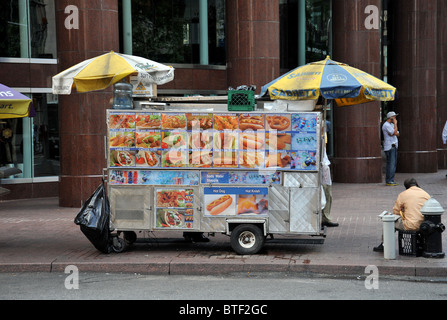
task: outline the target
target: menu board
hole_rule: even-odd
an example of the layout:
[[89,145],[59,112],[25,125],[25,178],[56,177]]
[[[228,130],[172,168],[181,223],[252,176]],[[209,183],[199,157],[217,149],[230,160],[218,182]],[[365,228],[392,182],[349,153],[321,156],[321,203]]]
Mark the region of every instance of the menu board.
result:
[[116,111],[108,110],[109,168],[157,169],[166,168],[176,169],[181,168],[189,169],[196,168],[265,169],[286,170],[318,170],[317,161],[318,140],[317,131],[318,122],[317,113],[207,113],[124,111]]
[[239,187],[206,187],[204,190],[204,201],[205,207],[204,216],[225,216],[260,215],[264,215],[268,213],[268,188],[256,187],[247,187],[243,188]]
[[157,228],[192,229],[194,221],[193,207],[194,203],[194,196],[193,189],[182,189],[165,188],[161,189],[156,189],[155,192],[156,197],[155,201],[156,207],[156,218],[155,224]]

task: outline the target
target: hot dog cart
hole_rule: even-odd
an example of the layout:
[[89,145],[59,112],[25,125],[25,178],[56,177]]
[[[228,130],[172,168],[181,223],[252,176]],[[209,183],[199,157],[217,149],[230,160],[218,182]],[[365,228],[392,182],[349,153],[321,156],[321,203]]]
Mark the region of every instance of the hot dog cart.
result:
[[321,228],[321,213],[323,198],[320,179],[320,160],[322,153],[322,117],[320,112],[303,112],[254,110],[249,112],[217,110],[207,107],[192,110],[158,110],[154,109],[132,110],[107,110],[108,133],[106,150],[108,166],[107,170],[108,192],[111,210],[111,222],[118,235],[118,245],[113,249],[119,253],[128,244],[136,240],[137,231],[173,231],[215,233],[222,233],[230,236],[231,247],[239,254],[254,254],[262,248],[267,236],[284,235],[324,238],[324,232]]

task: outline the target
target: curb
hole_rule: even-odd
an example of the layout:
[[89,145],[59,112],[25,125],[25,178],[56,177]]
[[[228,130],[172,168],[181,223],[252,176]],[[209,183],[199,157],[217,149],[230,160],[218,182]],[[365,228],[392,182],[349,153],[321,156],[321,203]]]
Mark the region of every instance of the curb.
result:
[[[305,260],[302,264],[295,261],[284,259],[272,262],[263,261],[247,263],[241,259],[220,259],[213,261],[206,259],[183,258],[178,259],[158,259],[150,263],[140,262],[129,263],[125,261],[119,262],[115,261],[107,262],[56,261],[48,263],[0,263],[0,273],[32,272],[64,272],[67,266],[74,265],[82,272],[121,273],[133,273],[157,275],[225,276],[239,274],[268,273],[278,273],[286,275],[322,275],[338,277],[353,276],[357,277],[368,275],[365,271],[367,265],[351,264],[331,264],[315,262],[307,263]],[[378,264],[377,268],[380,275],[393,276],[422,277],[440,277],[447,278],[447,269],[434,266],[420,265],[390,265]]]

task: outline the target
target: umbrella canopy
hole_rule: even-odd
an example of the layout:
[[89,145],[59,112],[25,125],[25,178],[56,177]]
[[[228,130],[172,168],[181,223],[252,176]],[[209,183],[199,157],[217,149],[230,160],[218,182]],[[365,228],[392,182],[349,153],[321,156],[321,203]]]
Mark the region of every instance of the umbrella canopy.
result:
[[30,107],[32,100],[26,96],[0,83],[0,119],[21,118],[29,116]]
[[261,92],[261,96],[268,93],[271,99],[296,100],[305,100],[318,99],[320,95],[326,99],[335,99],[338,106],[353,105],[373,101],[387,101],[394,100],[396,89],[392,86],[377,78],[365,72],[345,64],[333,61],[328,57],[324,60],[311,63],[297,68],[276,79],[262,87]]
[[102,90],[114,84],[127,76],[137,73],[143,85],[157,84],[160,85],[168,82],[174,80],[174,68],[141,57],[111,52],[86,60],[56,75],[52,79],[52,88],[54,94],[70,94],[73,87],[79,92],[85,92],[98,90]]

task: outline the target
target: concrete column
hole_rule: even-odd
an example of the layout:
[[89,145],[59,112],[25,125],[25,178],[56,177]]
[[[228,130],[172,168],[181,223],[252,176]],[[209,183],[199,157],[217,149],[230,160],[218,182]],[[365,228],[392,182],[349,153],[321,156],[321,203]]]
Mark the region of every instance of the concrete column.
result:
[[[91,194],[100,183],[102,175],[102,169],[106,167],[104,144],[104,137],[106,133],[106,109],[110,107],[109,102],[113,95],[112,88],[102,91],[83,93],[73,92],[70,96],[59,95],[60,138],[60,160],[61,164],[59,205],[66,207],[79,207]],[[84,60],[107,52],[111,50],[119,51],[119,33],[118,0],[100,0],[94,1],[73,0],[69,1],[55,1],[56,12],[58,55],[59,64],[58,69],[62,71]],[[67,5],[73,5],[77,7],[79,15],[79,29],[68,29],[64,26],[64,22],[68,15],[64,11]]]
[[[334,135],[334,158],[332,162],[334,181],[346,183],[377,183],[382,181],[382,167],[380,125],[380,102],[371,102],[364,104],[346,107],[340,107],[334,106],[334,117],[333,121]],[[380,29],[366,29],[365,20],[368,16],[365,12],[365,8],[369,5],[374,5],[381,10],[381,0],[335,0],[333,4],[333,60],[342,62],[381,78]]]
[[279,0],[226,0],[226,20],[232,22],[227,24],[226,38],[227,42],[227,60],[228,62],[227,77],[228,86],[236,87],[240,85],[256,85],[258,94],[263,85],[271,81],[280,75],[279,62],[280,35],[279,24]]
[[[436,110],[437,102],[437,20],[438,16],[437,7],[437,0],[395,0],[390,3],[392,12],[392,25],[391,54],[392,60],[390,64],[391,74],[390,81],[398,90],[398,98],[395,103],[395,111],[401,115],[398,117],[400,133],[397,172],[436,172],[438,164],[437,157],[437,138],[442,133],[438,131]],[[441,60],[446,58],[441,56]]]
[[437,3],[437,49],[437,113],[437,131],[436,131],[438,162],[438,169],[447,169],[447,145],[442,143],[441,134],[447,119],[447,52],[447,0],[438,0]]

